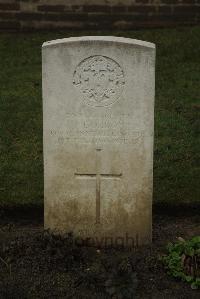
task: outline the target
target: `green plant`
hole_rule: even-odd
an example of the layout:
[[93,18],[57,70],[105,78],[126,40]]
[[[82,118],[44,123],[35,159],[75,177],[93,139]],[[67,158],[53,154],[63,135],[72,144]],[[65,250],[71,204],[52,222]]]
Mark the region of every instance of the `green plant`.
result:
[[197,236],[187,241],[181,238],[179,238],[177,242],[173,244],[174,243],[169,243],[167,247],[168,254],[162,257],[162,260],[167,270],[168,274],[174,277],[179,278],[186,282],[190,283],[192,289],[196,289],[200,288],[200,236]]

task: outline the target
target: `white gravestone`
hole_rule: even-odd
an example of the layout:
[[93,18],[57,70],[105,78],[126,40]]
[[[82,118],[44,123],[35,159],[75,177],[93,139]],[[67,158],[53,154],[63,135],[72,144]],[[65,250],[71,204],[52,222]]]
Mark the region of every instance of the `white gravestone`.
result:
[[68,38],[43,43],[43,105],[44,127],[44,177],[45,211],[45,227],[58,232],[73,232],[74,236],[85,239],[99,245],[105,246],[108,241],[114,245],[121,242],[127,246],[151,243],[152,209],[153,142],[154,120],[154,113],[155,45],[151,43],[127,38],[91,36],[87,37]]

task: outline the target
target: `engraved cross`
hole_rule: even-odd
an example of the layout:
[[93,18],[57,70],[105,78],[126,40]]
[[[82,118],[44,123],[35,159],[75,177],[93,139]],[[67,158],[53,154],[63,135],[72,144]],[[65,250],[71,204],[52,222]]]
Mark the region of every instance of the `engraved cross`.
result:
[[100,152],[101,154],[101,149],[96,149],[96,173],[90,173],[92,172],[84,173],[76,172],[75,175],[77,178],[84,179],[95,179],[96,181],[96,224],[100,224],[100,219],[101,201],[100,203],[101,195],[101,179],[121,179],[122,175],[122,173],[101,173],[101,159]]

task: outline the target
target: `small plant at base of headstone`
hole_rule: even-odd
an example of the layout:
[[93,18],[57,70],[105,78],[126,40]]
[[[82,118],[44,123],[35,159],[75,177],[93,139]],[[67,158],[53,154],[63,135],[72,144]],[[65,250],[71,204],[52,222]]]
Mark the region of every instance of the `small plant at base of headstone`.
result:
[[137,288],[138,286],[138,281],[137,274],[132,268],[131,264],[126,260],[122,260],[117,267],[113,269],[112,273],[110,273],[109,278],[106,280],[105,285],[106,293],[110,295],[111,297],[112,298],[121,299],[125,298],[130,299],[135,297]]
[[167,270],[168,274],[174,277],[190,283],[192,289],[196,289],[200,288],[200,236],[197,236],[187,241],[182,238],[178,238],[178,241],[175,243],[169,243],[167,247],[168,254],[162,257],[162,260]]
[[81,287],[81,286],[101,292],[105,295],[109,295],[109,298],[118,299],[127,298],[125,299],[130,299],[134,297],[136,293],[138,285],[138,281],[137,274],[132,267],[131,263],[127,260],[119,257],[114,261],[113,259],[111,263],[107,263],[103,258],[97,259],[95,263],[92,264],[83,271],[79,273],[79,277],[75,284],[75,288]]

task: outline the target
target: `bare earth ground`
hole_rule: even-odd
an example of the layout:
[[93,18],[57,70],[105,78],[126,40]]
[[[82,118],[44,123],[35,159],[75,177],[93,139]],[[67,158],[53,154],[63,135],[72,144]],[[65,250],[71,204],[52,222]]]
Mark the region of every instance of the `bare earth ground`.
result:
[[187,239],[195,235],[200,235],[200,215],[178,215],[167,216],[161,213],[154,214],[153,241],[152,248],[142,248],[131,251],[126,251],[122,249],[113,249],[99,250],[91,247],[87,247],[72,245],[69,240],[71,240],[69,236],[63,238],[51,236],[48,232],[43,232],[42,214],[33,211],[31,218],[28,214],[20,218],[7,217],[2,212],[0,223],[0,264],[0,298],[10,298],[14,299],[33,298],[124,298],[151,298],[155,299],[166,298],[200,298],[200,292],[196,290],[192,290],[189,285],[176,280],[167,275],[159,258],[165,251],[166,244],[170,241],[175,241],[179,236]]

